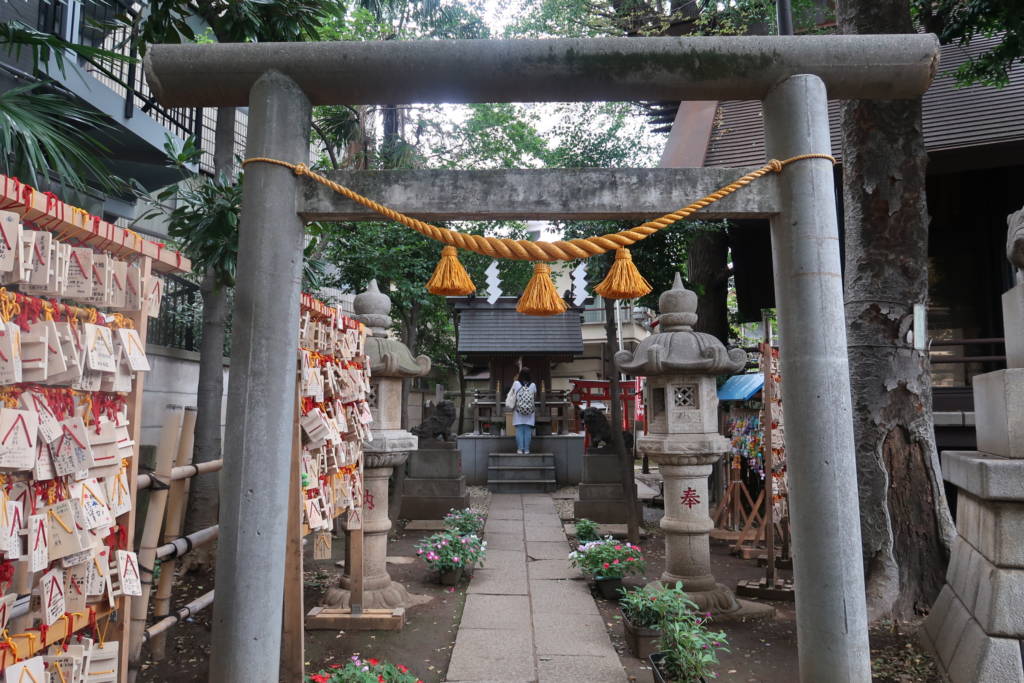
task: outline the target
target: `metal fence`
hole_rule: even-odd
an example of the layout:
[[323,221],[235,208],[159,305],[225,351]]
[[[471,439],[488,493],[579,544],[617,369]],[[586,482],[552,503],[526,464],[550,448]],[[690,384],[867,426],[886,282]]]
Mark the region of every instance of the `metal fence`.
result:
[[163,275],[164,285],[164,294],[161,304],[159,317],[149,319],[147,343],[179,349],[198,352],[202,328],[202,297],[198,286],[184,279],[171,275]]

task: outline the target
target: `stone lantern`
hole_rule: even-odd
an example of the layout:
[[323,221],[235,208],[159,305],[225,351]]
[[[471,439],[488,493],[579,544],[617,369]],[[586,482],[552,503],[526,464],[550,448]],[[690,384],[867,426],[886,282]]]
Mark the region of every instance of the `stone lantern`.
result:
[[743,369],[747,357],[742,350],[727,350],[716,337],[691,329],[697,321],[697,295],[684,288],[678,273],[672,288],[661,295],[659,301],[660,314],[658,331],[642,341],[634,352],[621,351],[615,355],[616,366],[627,374],[648,377],[645,390],[649,433],[638,438],[637,449],[658,464],[664,480],[665,515],[661,521],[666,543],[666,571],[651,587],[682,582],[684,589],[702,611],[720,615],[736,615],[742,610],[745,616],[754,616],[760,605],[738,602],[732,590],[716,582],[710,567],[709,531],[714,527],[708,511],[708,479],[714,465],[730,448],[730,442],[718,432],[718,405],[716,376],[735,373]]
[[[412,452],[418,448],[418,437],[401,428],[402,386],[403,379],[427,375],[432,364],[427,356],[414,357],[406,345],[388,336],[391,305],[389,297],[379,291],[376,280],[372,280],[366,291],[357,295],[354,301],[355,317],[371,329],[366,341],[366,352],[371,364],[371,393],[369,400],[372,417],[372,441],[364,443],[364,481],[365,493],[363,526],[364,536],[363,608],[388,608],[407,607],[430,600],[419,596],[410,595],[403,585],[391,579],[386,566],[388,532],[392,525],[389,518],[388,481],[395,467],[403,466]],[[339,590],[332,591],[326,598],[329,605],[348,607],[351,582],[350,567],[346,564]]]

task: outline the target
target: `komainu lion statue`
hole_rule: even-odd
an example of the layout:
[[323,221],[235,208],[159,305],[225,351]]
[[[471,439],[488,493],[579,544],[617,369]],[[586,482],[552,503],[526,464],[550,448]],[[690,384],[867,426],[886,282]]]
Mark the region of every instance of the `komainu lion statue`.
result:
[[443,441],[450,441],[450,432],[456,416],[456,409],[454,403],[448,400],[442,400],[436,406],[432,414],[419,425],[409,430],[415,435],[421,438],[433,438]]
[[1017,274],[1018,280],[1024,275],[1024,209],[1009,215],[1007,219],[1008,224],[1007,245],[1007,257]]
[[[611,445],[611,426],[603,411],[592,407],[588,407],[582,411],[582,418],[590,438],[590,448],[598,448]],[[633,434],[627,431],[623,433],[624,442],[627,451],[631,451],[633,447]]]

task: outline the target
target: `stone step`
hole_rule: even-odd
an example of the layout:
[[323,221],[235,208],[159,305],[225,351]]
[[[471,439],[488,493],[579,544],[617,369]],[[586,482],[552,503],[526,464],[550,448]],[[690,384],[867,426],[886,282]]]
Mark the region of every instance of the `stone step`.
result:
[[555,468],[553,464],[549,466],[490,466],[488,469],[488,479],[505,481],[510,480],[535,480],[540,479],[549,480],[555,480]]
[[518,480],[504,481],[488,480],[487,486],[489,490],[495,493],[544,493],[553,491],[557,489],[557,482],[553,479],[538,479],[534,480]]
[[554,454],[547,453],[527,454],[501,454],[493,453],[489,455],[489,466],[523,466],[540,467],[555,466],[555,458]]

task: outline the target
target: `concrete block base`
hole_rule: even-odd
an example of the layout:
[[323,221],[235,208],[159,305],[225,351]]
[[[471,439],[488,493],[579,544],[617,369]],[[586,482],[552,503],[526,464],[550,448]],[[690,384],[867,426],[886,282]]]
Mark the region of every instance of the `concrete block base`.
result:
[[977,683],[981,682],[1024,683],[1024,664],[1021,653],[1021,641],[1015,638],[1007,638],[988,635],[970,614],[966,607],[947,584],[940,595],[919,634],[923,644],[935,654],[937,663],[951,683]]
[[[574,503],[574,518],[578,520],[585,518],[603,524],[625,524],[627,517],[627,507],[624,499],[619,499],[592,500],[579,500]],[[641,505],[637,504],[638,511]]]
[[401,506],[401,514],[403,518],[414,520],[441,520],[452,508],[459,509],[470,507],[470,498],[468,492],[460,497],[425,497],[403,496]]
[[991,372],[975,376],[973,380],[977,442],[978,450],[983,453],[1012,458],[1024,458],[1024,367]]

